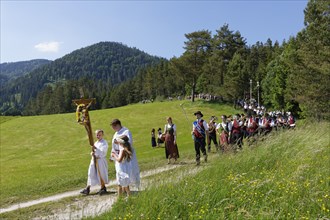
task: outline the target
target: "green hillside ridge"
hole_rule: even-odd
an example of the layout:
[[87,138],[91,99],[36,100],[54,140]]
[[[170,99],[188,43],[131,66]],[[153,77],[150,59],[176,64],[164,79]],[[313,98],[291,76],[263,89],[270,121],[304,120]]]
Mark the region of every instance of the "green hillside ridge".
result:
[[[81,89],[85,92],[84,96],[94,95],[98,100],[102,100],[104,95],[110,91],[112,87],[133,78],[142,69],[157,63],[161,60],[161,58],[150,55],[136,48],[131,48],[123,44],[115,42],[101,42],[82,48],[78,49],[54,61],[36,68],[28,74],[17,78],[9,83],[3,85],[0,89],[0,113],[3,115],[21,115],[27,104],[30,102],[30,110],[34,108],[46,108],[46,103],[39,103],[35,100],[39,94],[46,96],[43,101],[52,99],[56,100],[49,104],[53,106],[60,106],[62,110],[53,112],[47,109],[47,114],[69,112],[70,105],[68,106],[67,101],[80,96]],[[37,112],[24,114],[30,115],[45,114],[45,112]],[[59,100],[53,97],[60,96]],[[14,71],[19,71],[20,66],[17,66],[18,70]],[[1,66],[6,66],[6,64],[1,64]]]
[[1,70],[0,75],[0,85],[1,87],[9,83],[9,81],[25,75],[34,70],[42,66],[51,62],[53,62],[52,61],[44,59],[36,59],[32,60],[26,61],[0,63],[0,69]]
[[[180,161],[184,166],[150,178],[156,182],[145,191],[133,196],[127,201],[121,200],[116,203],[111,212],[101,216],[97,219],[243,219],[324,219],[329,218],[330,203],[329,198],[330,183],[329,166],[330,147],[329,142],[329,123],[301,124],[294,130],[273,133],[266,139],[250,147],[244,145],[244,150],[236,154],[213,154],[209,162],[200,167],[203,171],[182,180],[175,175],[184,169],[189,170],[196,167],[194,161],[194,149],[190,134],[191,122],[195,119],[193,112],[200,109],[207,121],[211,115],[233,114],[238,111],[226,106],[201,102],[174,101],[170,102],[158,102],[146,104],[136,104],[113,109],[90,111],[93,130],[100,128],[105,129],[105,137],[110,143],[113,132],[108,125],[113,118],[119,118],[132,132],[141,171],[152,169],[166,165],[164,148],[151,149],[150,132],[152,128],[164,127],[166,116],[171,116],[178,129],[178,143],[180,154]],[[6,207],[11,204],[38,198],[84,187],[87,179],[87,168],[90,160],[87,135],[83,127],[75,122],[75,114],[20,117],[1,120],[1,207]],[[109,164],[109,176],[112,181],[115,177],[114,166]],[[188,116],[187,120],[181,107],[181,103]],[[9,214],[1,214],[1,217],[12,216]],[[49,210],[51,204],[42,208]],[[35,207],[28,210],[37,210]],[[19,212],[24,214],[24,210]]]

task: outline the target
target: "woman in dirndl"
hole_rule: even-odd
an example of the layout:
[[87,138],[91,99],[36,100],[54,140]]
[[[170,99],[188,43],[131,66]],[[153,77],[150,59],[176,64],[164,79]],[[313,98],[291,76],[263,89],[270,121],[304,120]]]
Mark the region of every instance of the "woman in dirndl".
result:
[[232,128],[231,122],[229,122],[227,121],[227,117],[226,115],[222,115],[221,118],[222,118],[222,122],[217,125],[216,129],[219,135],[220,148],[222,152],[224,152],[228,150],[229,143],[230,138],[229,138],[231,131],[231,126]]
[[166,159],[168,159],[168,164],[170,164],[172,159],[174,160],[174,164],[176,162],[179,157],[179,154],[177,145],[176,141],[177,137],[176,126],[177,125],[173,124],[172,119],[173,118],[169,117],[167,119],[167,124],[165,124],[164,132],[165,136],[165,149]]

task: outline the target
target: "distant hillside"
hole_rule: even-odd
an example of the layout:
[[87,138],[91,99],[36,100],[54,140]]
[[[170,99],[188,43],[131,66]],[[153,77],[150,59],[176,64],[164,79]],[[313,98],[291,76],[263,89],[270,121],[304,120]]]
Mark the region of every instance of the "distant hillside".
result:
[[[71,99],[79,97],[83,90],[87,96],[109,92],[112,87],[130,79],[137,75],[138,71],[148,66],[159,63],[161,58],[149,55],[142,51],[135,48],[131,48],[120,43],[112,42],[101,42],[90,46],[76,50],[69,54],[48,64],[34,70],[28,74],[18,78],[0,89],[0,110],[1,114],[12,115],[21,114],[30,100],[36,99],[39,93],[47,93],[47,97],[43,95],[43,99],[48,99],[54,96],[54,92],[58,93],[59,99],[50,104],[49,108],[53,108],[58,106],[62,109],[52,113],[67,112],[70,107]],[[49,113],[49,111],[44,111],[45,106],[41,103],[33,103],[33,108],[40,108],[40,111],[32,111],[36,114]],[[60,93],[54,90],[59,87]]]
[[1,63],[0,66],[0,86],[3,86],[8,82],[13,79],[15,79],[21,76],[23,76],[36,69],[42,66],[51,62],[50,60],[42,59],[33,59],[35,60],[23,61],[15,62]]

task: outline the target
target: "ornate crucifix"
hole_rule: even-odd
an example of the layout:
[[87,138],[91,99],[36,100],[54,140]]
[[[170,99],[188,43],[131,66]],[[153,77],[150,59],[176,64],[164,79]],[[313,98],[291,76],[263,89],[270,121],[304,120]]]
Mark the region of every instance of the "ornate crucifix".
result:
[[[95,98],[87,99],[81,98],[83,99],[77,99],[73,100],[73,103],[75,103],[77,107],[76,110],[76,119],[79,124],[84,125],[85,129],[86,129],[89,140],[90,146],[94,146],[93,134],[91,124],[90,117],[88,112],[88,108],[92,105],[90,104],[96,103],[96,102]],[[98,172],[97,165],[97,161],[95,155],[93,154],[94,165],[95,167],[96,172]]]
[[88,135],[90,145],[92,146],[94,145],[93,134],[91,126],[91,123],[89,114],[88,109],[91,105],[91,104],[96,103],[95,98],[90,99],[86,99],[82,98],[83,99],[76,99],[72,101],[77,105],[76,112],[76,119],[79,124],[84,125]]

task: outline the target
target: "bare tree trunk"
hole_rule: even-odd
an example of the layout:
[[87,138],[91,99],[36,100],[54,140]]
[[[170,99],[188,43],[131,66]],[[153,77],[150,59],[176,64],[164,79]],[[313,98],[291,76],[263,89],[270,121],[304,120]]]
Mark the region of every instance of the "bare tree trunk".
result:
[[192,86],[192,95],[191,93],[192,98],[191,101],[194,102],[195,101],[195,97],[194,96],[196,87],[196,83],[194,82]]

